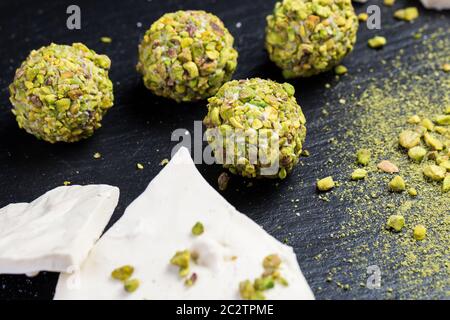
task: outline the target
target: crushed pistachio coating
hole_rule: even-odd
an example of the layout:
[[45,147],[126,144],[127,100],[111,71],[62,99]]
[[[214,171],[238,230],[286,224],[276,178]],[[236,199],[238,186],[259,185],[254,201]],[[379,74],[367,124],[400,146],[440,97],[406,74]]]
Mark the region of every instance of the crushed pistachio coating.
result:
[[204,230],[204,227],[202,223],[201,222],[197,222],[192,228],[192,230],[191,230],[193,235],[198,236],[202,234],[203,234]]
[[389,189],[394,192],[401,192],[406,190],[406,184],[404,180],[401,176],[397,175],[389,182]]
[[206,136],[217,160],[220,163],[232,173],[241,175],[248,178],[263,177],[284,179],[299,161],[306,134],[306,120],[303,113],[294,96],[295,90],[293,86],[287,83],[281,84],[273,81],[256,78],[231,81],[224,84],[216,95],[208,100],[208,113],[203,122],[207,128]]
[[396,232],[400,232],[404,226],[405,224],[405,218],[401,215],[392,215],[388,217],[387,225],[388,227],[396,231]]
[[140,281],[137,279],[129,279],[124,282],[124,288],[127,292],[131,293],[137,290],[140,285]]
[[352,180],[358,180],[365,179],[367,176],[367,171],[364,169],[358,168],[360,169],[356,169],[352,172],[351,177]]
[[179,11],[165,14],[154,23],[146,33],[139,47],[139,61],[136,68],[143,76],[145,86],[157,95],[173,99],[178,102],[199,100],[207,98],[215,94],[222,84],[231,79],[232,75],[236,68],[238,53],[233,47],[234,39],[220,19],[214,15],[203,11]]
[[356,40],[356,34],[358,27],[358,19],[355,13],[350,0],[284,0],[276,3],[273,13],[267,17],[266,36],[266,48],[272,61],[282,69],[284,78],[305,77],[312,76],[331,69],[338,64],[352,50]]
[[124,281],[130,278],[132,275],[134,271],[134,267],[130,265],[127,265],[114,269],[111,274],[112,278],[122,281]]
[[361,149],[357,151],[357,162],[362,165],[366,167],[369,163],[371,158],[371,154],[370,150],[366,149]]
[[330,176],[325,178],[324,178],[317,181],[317,188],[318,190],[323,192],[328,191],[334,188],[335,187],[335,183],[332,177]]
[[12,112],[15,116],[19,126],[36,137],[51,143],[62,142],[75,142],[91,136],[95,130],[101,127],[101,121],[106,112],[113,104],[113,86],[108,76],[111,60],[105,55],[98,55],[83,44],[77,43],[70,45],[58,45],[53,43],[48,46],[32,51],[15,74],[14,80],[9,87],[10,95],[10,100],[13,106]]

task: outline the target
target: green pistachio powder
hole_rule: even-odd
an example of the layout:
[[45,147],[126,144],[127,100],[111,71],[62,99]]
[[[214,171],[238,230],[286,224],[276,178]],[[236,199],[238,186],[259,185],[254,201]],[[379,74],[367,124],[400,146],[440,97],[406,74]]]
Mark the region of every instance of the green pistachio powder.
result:
[[[432,154],[419,162],[409,158],[407,149],[399,145],[399,134],[405,130],[416,130],[423,135],[424,129],[408,120],[416,114],[422,119],[433,119],[440,122],[450,105],[450,74],[443,71],[441,67],[450,57],[450,38],[445,30],[441,29],[424,39],[410,38],[415,42],[413,56],[405,59],[403,50],[399,51],[396,57],[389,62],[382,60],[377,71],[384,76],[373,75],[367,84],[363,80],[367,71],[373,74],[375,70],[360,70],[341,79],[345,86],[355,88],[355,93],[348,97],[344,105],[327,103],[323,117],[317,121],[324,126],[322,130],[333,132],[334,139],[324,154],[338,164],[334,178],[340,182],[340,186],[332,191],[326,200],[334,203],[329,216],[334,221],[337,215],[343,220],[337,231],[330,234],[346,252],[343,258],[349,266],[330,268],[325,285],[336,285],[344,290],[352,290],[356,287],[364,287],[368,276],[365,269],[371,265],[379,265],[382,274],[381,289],[374,292],[377,297],[392,298],[440,298],[450,296],[450,192],[443,192],[443,181],[432,181],[424,176],[424,169],[428,165],[437,165]],[[389,192],[388,183],[395,175],[382,172],[375,166],[382,160],[389,160],[398,166],[407,188],[414,188],[418,194]],[[357,163],[357,151],[363,148],[370,150],[373,157],[365,168],[369,172],[365,180],[351,181],[348,176],[361,165]],[[449,151],[449,125],[429,127],[433,135],[447,146],[437,154],[444,160]],[[393,232],[386,225],[390,215],[403,215],[406,223],[400,233]],[[327,114],[345,112],[346,116],[336,129],[327,126]],[[425,240],[418,241],[413,238],[413,228],[419,224],[425,226],[427,231]],[[342,87],[338,81],[328,94],[336,101],[340,99],[339,92]],[[316,169],[318,177],[331,173],[329,165]],[[432,145],[427,145],[422,136],[418,144],[429,152],[433,150]],[[325,250],[315,258],[320,260],[334,252]]]
[[237,52],[233,47],[234,39],[219,18],[203,11],[180,11],[166,14],[156,21],[146,33],[139,47],[139,61],[137,69],[143,76],[145,86],[157,95],[173,99],[178,102],[205,99],[215,94],[222,84],[230,79],[237,65]]
[[75,43],[71,46],[52,44],[37,50],[33,50],[17,71],[13,82],[10,86],[10,100],[14,107],[12,111],[20,127],[39,138],[52,143],[59,142],[74,142],[91,136],[95,129],[101,128],[101,121],[106,112],[113,104],[113,86],[107,74],[112,61],[106,56],[97,54],[81,43]]

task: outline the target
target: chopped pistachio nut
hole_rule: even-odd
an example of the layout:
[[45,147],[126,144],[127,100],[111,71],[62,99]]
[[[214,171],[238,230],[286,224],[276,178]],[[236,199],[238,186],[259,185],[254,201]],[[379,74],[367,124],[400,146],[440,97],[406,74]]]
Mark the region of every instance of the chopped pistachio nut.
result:
[[424,140],[427,145],[428,146],[434,150],[440,151],[444,149],[444,144],[438,139],[433,135],[427,132],[424,136]]
[[70,181],[64,181],[63,184],[64,186],[68,186],[72,184],[71,183]]
[[218,178],[218,186],[220,191],[224,191],[226,190],[230,179],[229,175],[225,172],[222,172]]
[[433,131],[434,129],[434,125],[432,121],[430,119],[426,118],[422,120],[421,125],[421,126],[425,128],[429,131]]
[[358,15],[358,20],[362,22],[366,22],[368,19],[368,14],[364,12],[359,14]]
[[414,239],[420,241],[425,239],[426,235],[426,228],[422,225],[416,225],[413,230],[413,235]]
[[401,9],[395,11],[394,16],[395,18],[406,21],[412,21],[419,17],[419,12],[417,8],[415,7],[407,7],[409,8]]
[[442,70],[445,72],[450,72],[450,63],[444,63],[442,66]]
[[70,46],[53,44],[32,51],[20,67],[16,71],[13,83],[9,86],[10,100],[13,106],[12,112],[15,116],[19,126],[31,134],[50,143],[63,142],[75,142],[90,137],[96,129],[101,128],[101,120],[113,103],[113,86],[108,76],[111,60],[105,55],[99,55],[81,43],[75,43]]
[[202,223],[201,222],[197,222],[192,228],[192,234],[196,236],[198,236],[202,234],[203,234],[204,230],[204,227]]
[[282,261],[281,261],[280,257],[276,254],[272,254],[267,256],[266,256],[263,261],[263,266],[265,269],[269,269],[274,270],[278,268],[281,264]]
[[100,38],[101,42],[106,43],[110,43],[112,42],[112,38],[108,37],[104,36],[106,37],[102,37]]
[[450,114],[450,105],[446,107],[444,111],[445,114]]
[[421,120],[421,119],[418,115],[414,115],[412,116],[409,118],[408,118],[407,122],[411,124],[419,124]]
[[95,154],[94,152],[93,158],[96,159],[100,159],[102,155],[98,152],[96,152]]
[[334,188],[335,187],[335,183],[332,177],[330,176],[328,177],[327,177],[317,181],[317,187],[319,191],[328,191]]
[[185,250],[183,251],[179,251],[171,258],[170,262],[171,264],[179,267],[179,275],[182,277],[186,277],[189,272],[189,268],[191,256],[191,254],[189,250]]
[[192,273],[190,277],[185,280],[184,284],[189,287],[194,285],[196,282],[198,277],[196,273]]
[[393,6],[395,2],[395,0],[384,0],[384,5],[389,6]]
[[434,181],[440,181],[444,179],[446,175],[446,169],[436,165],[427,165],[423,168],[423,172],[425,176]]
[[309,150],[303,149],[301,153],[301,156],[308,157],[310,156],[310,154]]
[[351,176],[352,180],[358,180],[365,179],[367,176],[367,171],[363,169],[357,169],[355,170],[354,170]]
[[376,36],[368,40],[368,43],[369,47],[376,49],[380,48],[386,45],[387,41],[385,37],[380,36]]
[[366,149],[361,149],[357,151],[357,162],[362,165],[366,167],[369,163],[371,158],[371,154],[370,150]]
[[306,77],[330,70],[335,66],[352,50],[356,40],[356,34],[358,27],[358,20],[350,1],[312,1],[284,0],[276,3],[273,13],[266,18],[267,22],[265,44],[271,60],[282,69],[284,78]]
[[189,10],[164,14],[147,30],[139,47],[139,61],[136,68],[143,76],[145,86],[155,94],[161,96],[173,99],[178,102],[204,99],[214,95],[223,84],[230,79],[236,68],[238,53],[233,47],[234,39],[222,22],[217,16],[203,11]]
[[404,180],[401,176],[397,175],[389,182],[389,189],[394,192],[401,192],[406,190],[406,184]]
[[416,189],[414,188],[409,188],[407,191],[409,195],[413,197],[417,196],[417,194],[418,194]]
[[137,290],[140,284],[140,281],[137,279],[129,279],[124,282],[124,287],[125,291],[131,293]]
[[161,160],[160,165],[163,166],[167,165],[169,163],[169,159],[165,158],[166,159]]
[[394,164],[391,162],[387,160],[384,160],[379,163],[378,163],[377,167],[384,172],[389,173],[397,173],[399,172],[399,168]]
[[408,150],[408,156],[413,160],[417,162],[421,162],[424,158],[427,152],[423,147],[419,146],[416,146]]
[[442,187],[442,191],[445,193],[449,191],[450,191],[450,175],[446,175],[446,177],[444,179]]
[[339,65],[334,68],[334,70],[335,74],[339,75],[343,75],[347,73],[348,71],[347,67],[346,67],[343,65]]
[[249,300],[265,300],[265,298],[264,294],[260,291],[256,290],[253,283],[249,280],[246,280],[239,283],[239,291],[242,299]]
[[111,274],[112,278],[122,281],[124,281],[130,278],[132,275],[134,271],[134,267],[130,265],[127,265],[120,267],[113,270]]
[[388,227],[396,231],[396,232],[400,232],[403,227],[404,227],[405,223],[405,218],[401,215],[392,215],[388,217],[387,225]]
[[417,132],[409,130],[405,130],[400,133],[399,138],[399,144],[403,147],[407,149],[408,149],[412,148],[416,146],[420,143],[420,139],[421,137]]
[[145,169],[144,168],[143,164],[139,163],[137,163],[136,166],[137,169],[141,170]]
[[450,125],[450,115],[439,115],[435,117],[434,122],[438,124],[439,125]]
[[207,128],[206,137],[218,163],[222,163],[231,173],[240,175],[247,178],[263,177],[284,179],[298,162],[306,135],[306,120],[303,113],[294,96],[295,90],[293,86],[287,83],[282,84],[257,78],[231,81],[224,84],[215,96],[208,99],[208,113],[203,122]]
[[450,160],[446,160],[441,162],[440,161],[439,166],[443,168],[447,171],[450,171]]
[[258,291],[262,291],[266,290],[271,289],[276,285],[272,276],[268,276],[264,277],[264,276],[254,280],[254,288]]

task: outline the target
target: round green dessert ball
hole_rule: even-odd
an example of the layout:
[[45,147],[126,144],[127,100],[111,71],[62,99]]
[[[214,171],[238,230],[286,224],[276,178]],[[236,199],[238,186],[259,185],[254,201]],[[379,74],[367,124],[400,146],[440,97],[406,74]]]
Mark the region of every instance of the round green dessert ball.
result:
[[208,113],[204,120],[207,140],[216,159],[220,163],[231,172],[248,178],[267,177],[284,179],[298,162],[306,134],[306,121],[303,113],[294,96],[295,91],[293,86],[287,83],[281,84],[273,81],[255,78],[246,80],[231,81],[224,84],[215,96],[208,100]]
[[52,143],[61,142],[75,142],[91,136],[95,130],[101,127],[101,121],[106,112],[113,104],[113,86],[108,76],[111,60],[105,55],[99,55],[80,43],[75,43],[70,46],[53,44],[32,51],[20,67],[16,71],[14,80],[9,87],[10,93],[10,100],[13,106],[12,110],[20,127],[38,138]]
[[136,68],[143,76],[145,86],[157,95],[173,99],[178,102],[200,100],[210,97],[215,94],[222,84],[231,79],[232,75],[236,68],[238,53],[233,47],[234,39],[219,18],[209,13],[202,11],[177,11],[177,12],[165,14],[154,23],[146,33],[139,47],[139,61]]
[[358,20],[350,0],[284,0],[276,4],[273,14],[267,17],[266,36],[266,48],[272,61],[282,69],[285,78],[306,77],[318,74],[329,70],[338,64],[352,50],[355,43],[358,26]]

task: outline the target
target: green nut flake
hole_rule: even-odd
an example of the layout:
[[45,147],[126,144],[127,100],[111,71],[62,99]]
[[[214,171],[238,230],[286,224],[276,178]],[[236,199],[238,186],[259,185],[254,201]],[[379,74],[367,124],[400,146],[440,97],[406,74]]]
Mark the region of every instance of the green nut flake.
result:
[[267,256],[266,256],[263,261],[263,265],[264,269],[269,269],[274,270],[278,269],[282,262],[280,258],[277,254],[272,254]]
[[400,232],[404,226],[405,224],[405,218],[401,215],[390,215],[387,221],[387,226],[393,230],[397,232]]
[[140,281],[137,279],[129,279],[124,282],[124,288],[126,292],[131,293],[137,290],[140,285]]
[[450,175],[447,175],[444,179],[442,187],[442,191],[445,193],[449,191],[450,191]]
[[423,172],[425,176],[434,181],[441,181],[445,178],[446,174],[446,169],[436,165],[427,165],[423,168]]
[[182,278],[188,275],[191,256],[191,254],[189,250],[185,250],[183,251],[179,251],[171,258],[170,262],[171,264],[179,267],[179,274]]
[[412,115],[414,116],[409,117],[407,121],[408,123],[413,124],[419,124],[421,120],[420,116],[416,115]]
[[319,191],[324,191],[322,192],[328,191],[334,188],[335,187],[335,183],[332,177],[330,176],[325,178],[324,178],[317,181],[317,187]]
[[427,153],[427,151],[425,148],[418,146],[416,146],[408,150],[408,156],[413,160],[417,162],[421,162]]
[[416,225],[413,230],[413,238],[416,240],[420,241],[425,239],[426,237],[426,228],[422,225]]
[[357,151],[357,162],[362,165],[366,167],[369,163],[371,158],[371,154],[370,150],[366,149],[361,149]]
[[239,290],[241,298],[247,300],[264,300],[266,299],[264,294],[260,291],[255,288],[253,283],[249,280],[246,280],[239,283]]
[[346,67],[343,65],[339,65],[334,68],[334,70],[335,74],[339,75],[343,75],[347,73],[348,71],[347,67]]
[[200,100],[210,97],[216,93],[223,83],[230,80],[236,68],[238,53],[233,47],[234,40],[232,36],[218,17],[203,11],[179,11],[165,14],[155,22],[145,34],[139,48],[139,61],[136,68],[143,76],[143,80],[146,87],[157,95],[173,99],[178,102]]
[[389,189],[394,192],[401,192],[406,190],[406,184],[404,180],[401,176],[397,175],[389,182]]
[[432,121],[430,119],[426,118],[422,120],[421,125],[423,127],[429,131],[433,131],[434,129],[434,125]]
[[408,7],[408,8],[396,10],[394,14],[394,17],[400,20],[408,21],[412,21],[418,18],[419,14],[418,9],[415,7]]
[[275,282],[272,276],[265,276],[267,277],[262,277],[255,279],[254,284],[254,288],[258,291],[262,291],[274,288],[275,284]]
[[386,45],[387,41],[385,37],[380,36],[376,36],[368,40],[368,44],[370,48],[372,48],[376,49],[381,48]]
[[409,188],[407,191],[410,196],[414,197],[418,195],[418,193],[416,189],[414,188]]
[[444,144],[438,139],[433,135],[427,132],[427,133],[424,134],[424,140],[427,146],[428,146],[434,150],[440,151],[444,149]]
[[450,115],[439,115],[435,117],[434,122],[438,124],[439,125],[450,125]]
[[198,236],[202,234],[203,234],[204,230],[204,227],[202,223],[201,222],[197,222],[192,228],[192,234],[196,236]]
[[90,137],[96,129],[101,128],[101,120],[113,103],[113,86],[108,76],[111,60],[105,55],[99,55],[80,43],[75,43],[70,46],[53,44],[32,51],[20,67],[16,71],[13,83],[9,87],[11,104],[15,107],[11,110],[15,116],[19,126],[36,137],[51,143],[62,142],[75,142]]
[[268,80],[254,78],[252,79],[231,81],[224,84],[215,96],[208,100],[208,113],[203,122],[207,128],[206,135],[209,144],[214,153],[216,160],[232,173],[241,175],[248,178],[263,177],[284,179],[292,170],[299,160],[306,135],[305,118],[303,113],[294,96],[294,88],[288,84],[281,84]]
[[117,280],[124,281],[130,278],[132,275],[134,271],[134,267],[129,265],[127,265],[114,269],[111,274],[112,278],[116,279]]
[[400,133],[399,138],[399,144],[403,147],[407,149],[410,149],[418,145],[420,142],[421,135],[418,133],[414,131],[409,130],[405,130]]
[[354,170],[351,176],[351,179],[354,180],[358,180],[365,179],[367,176],[367,171],[363,169],[358,169]]
[[276,3],[273,13],[267,17],[266,35],[265,44],[271,60],[282,69],[285,78],[304,77],[312,76],[331,69],[338,64],[352,50],[355,43],[358,26],[358,19],[355,13],[350,0],[285,0]]

